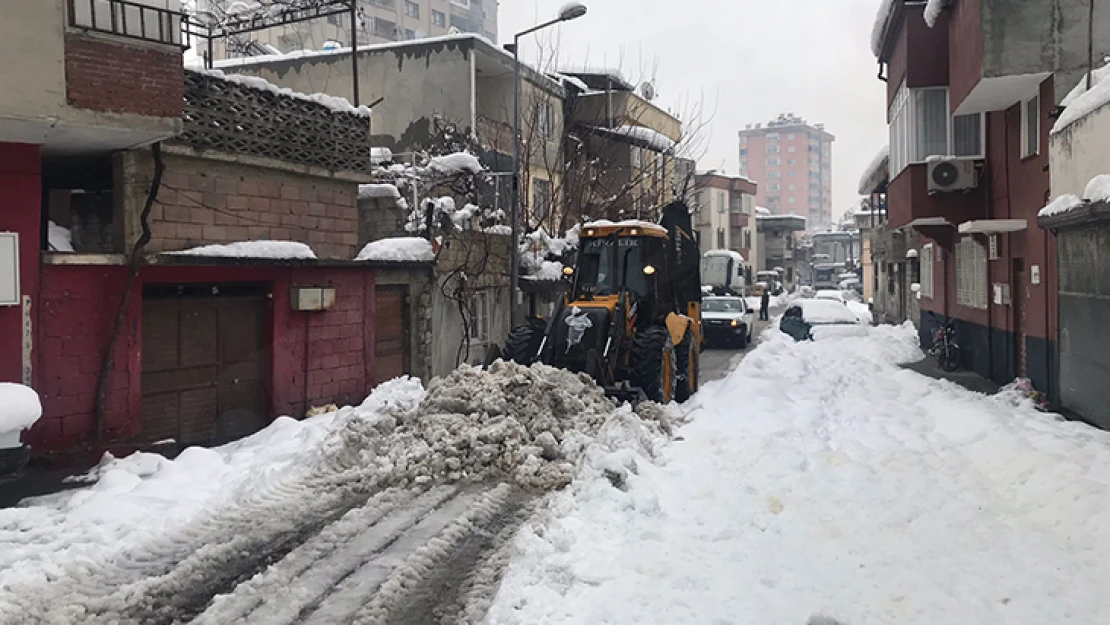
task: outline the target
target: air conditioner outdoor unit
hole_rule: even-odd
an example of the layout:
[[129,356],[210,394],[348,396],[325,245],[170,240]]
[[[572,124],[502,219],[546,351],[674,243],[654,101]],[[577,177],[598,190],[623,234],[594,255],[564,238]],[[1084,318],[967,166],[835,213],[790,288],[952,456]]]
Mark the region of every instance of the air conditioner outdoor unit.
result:
[[927,189],[929,193],[961,191],[975,188],[978,182],[974,158],[947,158],[931,160],[927,163]]

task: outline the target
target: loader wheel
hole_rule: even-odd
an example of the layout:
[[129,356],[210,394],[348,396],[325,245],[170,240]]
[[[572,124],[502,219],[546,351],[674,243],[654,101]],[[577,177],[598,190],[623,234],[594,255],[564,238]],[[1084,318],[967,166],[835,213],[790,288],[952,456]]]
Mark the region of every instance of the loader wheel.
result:
[[700,365],[697,346],[693,333],[688,330],[682,341],[675,349],[676,354],[677,370],[682,377],[678,380],[675,392],[675,399],[679,402],[685,402],[698,390],[700,382]]
[[674,399],[675,393],[676,364],[675,349],[668,330],[665,326],[653,326],[638,333],[631,348],[631,361],[634,367],[635,383],[641,388],[648,399],[660,403],[668,403]]
[[538,358],[538,354],[546,329],[546,325],[542,319],[534,319],[513,329],[507,337],[505,346],[501,353],[501,359],[527,366],[535,362]]

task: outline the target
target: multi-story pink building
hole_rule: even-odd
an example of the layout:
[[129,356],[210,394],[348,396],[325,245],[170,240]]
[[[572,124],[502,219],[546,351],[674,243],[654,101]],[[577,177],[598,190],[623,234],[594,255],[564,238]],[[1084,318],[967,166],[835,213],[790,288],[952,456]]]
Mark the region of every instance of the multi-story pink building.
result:
[[740,175],[759,182],[756,204],[771,210],[775,214],[789,214],[805,216],[812,229],[823,229],[832,224],[831,173],[831,144],[836,138],[825,130],[823,124],[810,125],[803,119],[787,113],[766,124],[750,125],[739,133]]

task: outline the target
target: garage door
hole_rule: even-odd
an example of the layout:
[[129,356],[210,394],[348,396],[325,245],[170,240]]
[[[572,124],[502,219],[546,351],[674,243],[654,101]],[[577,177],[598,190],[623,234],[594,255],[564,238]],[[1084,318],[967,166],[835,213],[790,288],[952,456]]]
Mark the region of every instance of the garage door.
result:
[[1059,368],[1060,399],[1063,407],[1079,414],[1086,420],[1101,428],[1110,429],[1110,351],[1110,333],[1105,331],[1106,321],[1110,316],[1110,226],[1090,226],[1072,230],[1061,230],[1058,236],[1059,279]]
[[265,362],[266,356],[264,325],[266,301],[260,292],[231,296],[188,297],[162,295],[157,292],[144,296],[142,362],[143,437],[150,442],[172,438],[181,443],[213,442],[238,438],[256,431],[266,424]]
[[408,373],[405,299],[406,289],[393,287],[377,287],[375,291],[374,378],[374,385]]

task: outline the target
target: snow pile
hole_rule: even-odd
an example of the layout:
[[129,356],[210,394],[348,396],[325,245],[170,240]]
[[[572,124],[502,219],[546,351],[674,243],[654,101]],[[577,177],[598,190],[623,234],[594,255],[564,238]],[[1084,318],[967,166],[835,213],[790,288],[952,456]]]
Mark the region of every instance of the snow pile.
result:
[[1047,217],[1068,212],[1076,208],[1083,206],[1083,202],[1080,198],[1073,194],[1064,194],[1056,198],[1038,212],[1038,217]]
[[760,216],[768,216],[772,215],[772,211],[770,209],[763,207],[756,207],[755,210],[756,214]]
[[875,156],[862,175],[859,181],[858,192],[861,195],[870,195],[888,174],[889,164],[889,146],[884,146]]
[[18,433],[34,424],[42,415],[41,403],[36,392],[28,386],[16,383],[0,382],[0,433],[6,433],[13,432]]
[[873,315],[868,305],[862,302],[850,300],[847,305],[848,308],[854,316],[858,318],[861,323],[864,323],[869,325],[873,323]]
[[432,157],[428,164],[428,168],[436,172],[444,174],[465,173],[479,175],[483,170],[482,166],[478,158],[471,154],[464,152],[459,152],[442,156]]
[[934,27],[937,20],[943,11],[951,2],[951,0],[928,0],[924,12],[924,19],[926,23],[930,28]]
[[1091,179],[1085,189],[1084,196],[1089,202],[1110,202],[1110,174],[1102,174]]
[[250,88],[317,104],[336,112],[353,114],[369,118],[371,114],[371,108],[364,106],[355,107],[346,99],[322,93],[306,94],[287,88],[280,87],[266,80],[259,77],[236,74],[226,74],[219,70],[211,69],[191,68],[189,70]]
[[1110,434],[1040,413],[1029,405],[975,393],[898,368],[897,363],[922,358],[913,326],[871,327],[869,338],[796,343],[771,330],[727,379],[706,385],[693,401],[691,423],[677,431],[683,440],[661,449],[657,458],[625,448],[605,460],[621,479],[619,489],[595,463],[587,464],[566,490],[557,494],[515,538],[514,555],[486,621],[500,625],[595,623],[819,623],[929,625],[940,623],[1110,623],[1110,606],[1104,591],[1110,584]]
[[366,244],[354,260],[359,261],[408,262],[431,262],[435,260],[435,256],[431,242],[425,239],[417,237],[398,237],[383,239]]
[[666,229],[658,224],[639,220],[624,220],[617,222],[603,219],[586,223],[582,227],[587,229],[591,228],[608,227],[616,226],[628,228],[637,228],[654,231],[666,234]]
[[1053,135],[1063,132],[1072,125],[1100,109],[1110,104],[1110,61],[1102,67],[1091,73],[1092,83],[1090,90],[1086,86],[1087,76],[1085,72],[1078,85],[1063,99],[1061,105],[1066,107],[1055,123],[1051,131]]
[[50,251],[57,252],[73,252],[75,251],[72,245],[72,236],[70,230],[57,224],[52,220],[48,222],[48,240]]
[[318,258],[309,246],[303,243],[288,241],[257,240],[237,242],[226,244],[215,244],[202,246],[180,251],[164,252],[162,254],[207,257],[274,259],[293,259],[304,260]]
[[359,185],[359,198],[401,198],[400,192],[395,185],[386,183],[381,184],[363,184]]

